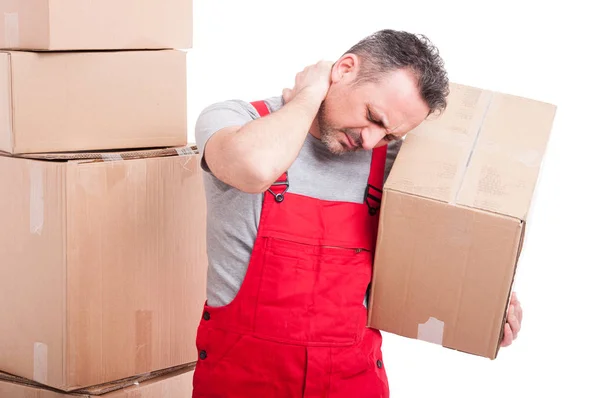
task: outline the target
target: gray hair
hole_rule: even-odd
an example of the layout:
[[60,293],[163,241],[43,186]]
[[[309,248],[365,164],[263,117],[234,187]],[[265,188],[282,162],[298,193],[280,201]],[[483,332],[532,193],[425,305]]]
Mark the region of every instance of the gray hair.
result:
[[430,114],[437,111],[443,112],[447,105],[446,97],[449,93],[449,83],[443,60],[439,54],[438,50],[427,37],[421,34],[413,34],[408,32],[386,29],[374,33],[355,44],[345,54],[351,53],[357,55],[362,62],[355,85],[367,82],[376,82],[385,74],[394,70],[405,68],[409,69],[417,76],[417,83],[422,97],[430,109]]

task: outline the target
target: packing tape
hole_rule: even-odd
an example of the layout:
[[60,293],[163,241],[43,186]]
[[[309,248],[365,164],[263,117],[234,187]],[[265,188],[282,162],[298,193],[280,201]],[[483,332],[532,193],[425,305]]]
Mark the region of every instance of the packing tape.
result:
[[33,381],[44,384],[47,384],[48,380],[48,347],[46,344],[39,342],[34,342],[34,352],[33,375]]
[[474,151],[477,146],[484,122],[491,105],[494,93],[490,92],[485,92],[481,95],[485,98],[486,103],[485,108],[477,122],[473,124],[477,127],[477,130],[468,155],[464,163],[461,168],[460,177],[456,186],[455,191],[453,195],[451,195],[450,205],[455,205],[460,193],[463,186],[464,180],[473,155]]
[[120,161],[124,160],[119,153],[102,153],[101,156],[104,161]]
[[184,148],[176,148],[176,152],[177,152],[179,156],[193,155],[194,153],[194,152],[191,148],[187,147],[182,147]]
[[35,161],[31,161],[29,170],[30,186],[30,210],[29,214],[30,228],[30,233],[40,235],[42,234],[44,222],[44,176],[41,162]]
[[152,338],[153,316],[152,311],[148,310],[137,310],[135,314],[135,328],[136,338],[135,342],[136,346],[135,355],[135,370],[137,374],[148,372],[151,370],[152,360]]
[[19,20],[18,13],[14,12],[10,13],[6,12],[4,14],[4,25],[5,33],[4,31],[5,43],[5,47],[10,48],[15,48],[19,47]]
[[541,166],[543,155],[541,152],[534,150],[526,150],[514,155],[519,163],[531,168],[537,168]]
[[[194,166],[193,170],[188,167],[188,164],[192,158],[188,155],[193,155],[195,154],[194,150],[189,147],[183,147],[181,148],[177,148],[175,149],[178,154],[178,156],[186,156],[182,163],[181,162],[183,169],[191,173],[193,173],[196,169]],[[188,174],[186,176],[190,175],[192,174]]]
[[0,93],[0,121],[4,125],[0,127],[5,129],[4,130],[8,136],[8,140],[9,148],[14,149],[14,138],[12,124],[12,95],[11,91],[12,87],[9,86],[5,93]]
[[418,330],[417,339],[440,345],[442,345],[443,340],[444,328],[444,322],[439,320],[434,317],[430,317],[427,322],[418,325]]

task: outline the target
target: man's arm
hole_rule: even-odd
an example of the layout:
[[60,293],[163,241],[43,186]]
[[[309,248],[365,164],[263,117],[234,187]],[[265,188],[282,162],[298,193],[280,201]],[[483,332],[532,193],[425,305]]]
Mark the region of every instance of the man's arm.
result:
[[288,169],[297,156],[305,140],[307,134],[330,85],[331,63],[320,62],[306,68],[296,76],[295,89],[284,91],[285,105],[278,111],[240,126],[228,126],[214,133],[207,141],[204,148],[204,160],[215,177],[227,184],[247,193],[260,193],[268,189],[275,180]]

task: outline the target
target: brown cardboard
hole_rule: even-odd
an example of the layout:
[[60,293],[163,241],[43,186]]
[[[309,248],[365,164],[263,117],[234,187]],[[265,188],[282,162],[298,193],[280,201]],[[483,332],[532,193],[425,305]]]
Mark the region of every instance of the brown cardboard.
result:
[[89,151],[113,149],[174,146],[186,145],[187,141],[187,130],[186,53],[178,50],[157,50],[153,51],[79,52],[41,53],[18,51],[0,52],[0,143],[0,151],[15,153]]
[[407,135],[384,187],[384,192],[369,309],[369,326],[406,337],[423,340],[468,353],[495,359],[501,341],[509,297],[523,240],[526,220],[555,113],[554,105],[519,97],[452,83],[447,111],[423,123]]
[[192,381],[194,369],[194,365],[189,365],[178,369],[169,369],[158,374],[159,375],[152,374],[146,377],[136,378],[110,392],[101,394],[97,393],[79,392],[69,393],[48,389],[41,386],[37,386],[24,380],[20,380],[16,378],[8,378],[4,380],[0,373],[0,398],[66,398],[70,397],[89,398],[100,396],[104,398],[189,398],[192,394]]
[[112,50],[135,49],[186,49],[192,47],[193,25],[192,0],[112,0],[92,1],[70,0],[0,0],[0,49],[52,50]]
[[76,153],[73,160],[53,161],[0,156],[0,217],[3,221],[0,228],[0,266],[2,299],[0,305],[0,370],[66,391],[92,386],[191,362],[196,359],[195,334],[205,296],[206,249],[205,244],[205,202],[200,159],[195,146],[143,152],[138,157],[115,153],[96,153],[96,159]]

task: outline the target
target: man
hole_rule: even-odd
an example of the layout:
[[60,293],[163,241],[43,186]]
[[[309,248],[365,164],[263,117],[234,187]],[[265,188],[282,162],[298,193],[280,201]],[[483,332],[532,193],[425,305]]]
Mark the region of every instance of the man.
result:
[[[209,261],[207,299],[196,342],[199,355],[194,381],[194,397],[295,397],[365,398],[390,396],[382,355],[380,332],[366,327],[367,291],[370,282],[381,189],[400,146],[401,138],[431,114],[445,110],[449,84],[443,63],[434,46],[425,37],[386,29],[361,40],[334,63],[321,61],[297,74],[294,88],[284,90],[282,96],[251,103],[234,100],[212,105],[202,112],[196,124],[196,142],[203,156],[208,213],[207,228]],[[509,345],[520,329],[521,307],[514,296],[502,345]]]

